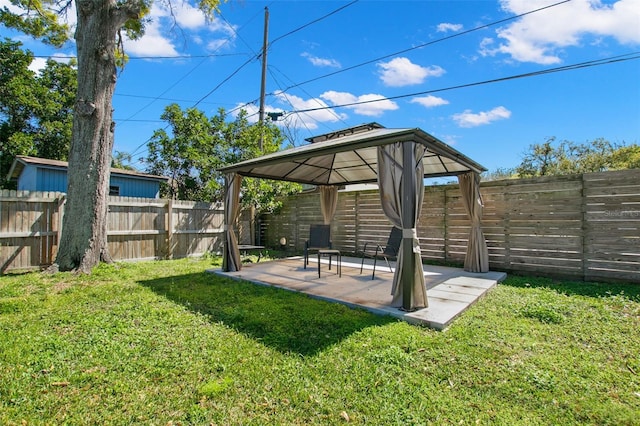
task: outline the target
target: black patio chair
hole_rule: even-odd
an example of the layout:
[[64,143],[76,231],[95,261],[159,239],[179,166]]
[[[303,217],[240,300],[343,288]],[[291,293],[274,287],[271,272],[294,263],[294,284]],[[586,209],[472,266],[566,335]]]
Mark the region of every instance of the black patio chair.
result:
[[312,224],[310,227],[309,239],[305,241],[304,254],[304,268],[306,268],[309,262],[309,251],[316,251],[326,249],[332,249],[332,243],[330,233],[330,225],[326,224]]
[[374,280],[377,261],[378,258],[384,258],[391,273],[392,269],[388,259],[393,258],[397,258],[402,239],[402,230],[394,226],[390,232],[386,245],[382,245],[373,243],[366,242],[363,247],[362,254],[361,268],[360,273],[362,274],[365,258],[374,258],[372,278]]

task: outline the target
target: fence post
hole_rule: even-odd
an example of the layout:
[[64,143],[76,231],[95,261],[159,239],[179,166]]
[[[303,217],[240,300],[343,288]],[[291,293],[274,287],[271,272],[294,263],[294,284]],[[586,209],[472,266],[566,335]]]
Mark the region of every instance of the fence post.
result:
[[582,280],[585,281],[588,279],[588,270],[587,263],[589,247],[588,246],[588,229],[587,222],[588,218],[587,211],[587,199],[585,191],[585,173],[580,174],[581,194],[581,238],[582,243],[581,246],[582,249],[581,260]]
[[449,188],[445,187],[443,192],[444,196],[444,218],[443,222],[444,232],[444,248],[443,246],[444,254],[444,260],[445,262],[449,260],[448,252],[449,244],[450,244],[449,237],[448,220],[449,222],[449,204],[448,189]]
[[167,258],[172,260],[173,256],[173,198],[167,200],[167,219],[166,223],[167,241]]
[[354,254],[358,255],[357,254],[357,249],[359,245],[360,233],[360,223],[361,223],[359,215],[359,191],[354,192],[354,215],[353,215],[355,223],[354,248]]
[[[58,220],[56,234],[56,258],[58,250],[59,252],[60,247],[63,219],[65,212],[66,194],[61,194],[60,198],[58,198],[59,202],[58,203]],[[55,259],[52,261],[55,262]]]

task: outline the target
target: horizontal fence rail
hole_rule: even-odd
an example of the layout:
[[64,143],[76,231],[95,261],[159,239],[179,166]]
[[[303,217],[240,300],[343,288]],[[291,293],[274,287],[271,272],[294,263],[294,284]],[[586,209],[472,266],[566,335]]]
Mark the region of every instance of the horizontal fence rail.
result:
[[[480,185],[484,203],[483,230],[487,243],[491,268],[516,272],[599,281],[640,282],[640,169],[578,175],[484,182]],[[108,230],[109,251],[115,260],[155,259],[193,256],[221,250],[223,235],[223,206],[218,204],[143,198],[109,197]],[[41,268],[55,261],[65,203],[65,193],[3,191],[0,195],[0,273],[15,269]],[[463,263],[470,227],[458,185],[427,186],[417,229],[424,261]],[[391,226],[381,209],[378,190],[340,191],[337,210],[331,224],[332,245],[345,253],[357,254],[366,243],[386,243]],[[259,220],[260,244],[269,247],[281,247],[281,238],[285,238],[287,251],[301,254],[311,224],[323,222],[318,194],[312,191],[287,198],[278,214],[262,215]],[[243,211],[238,225],[240,241],[252,244],[253,212]]]

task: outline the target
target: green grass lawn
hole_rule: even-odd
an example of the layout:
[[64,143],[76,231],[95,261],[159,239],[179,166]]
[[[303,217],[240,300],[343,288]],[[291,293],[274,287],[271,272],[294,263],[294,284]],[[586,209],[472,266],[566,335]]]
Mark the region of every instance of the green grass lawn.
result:
[[184,260],[102,265],[90,276],[32,273],[0,277],[0,425],[66,424],[251,425],[368,424],[372,425],[451,424],[545,425],[549,424],[640,425],[640,285],[589,284],[525,277],[510,277],[459,318],[446,332],[439,332],[284,291],[223,278],[204,272],[220,264],[218,259]]

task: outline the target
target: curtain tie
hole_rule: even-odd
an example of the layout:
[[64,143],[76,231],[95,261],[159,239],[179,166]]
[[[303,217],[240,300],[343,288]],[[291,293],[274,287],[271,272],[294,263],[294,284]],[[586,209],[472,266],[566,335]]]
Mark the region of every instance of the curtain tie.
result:
[[417,234],[417,229],[415,228],[403,228],[402,231],[403,238],[410,239],[412,240],[412,252],[416,254],[420,254],[421,252],[419,241]]
[[402,234],[403,238],[406,238],[417,239],[417,229],[415,228],[403,228],[402,230]]

